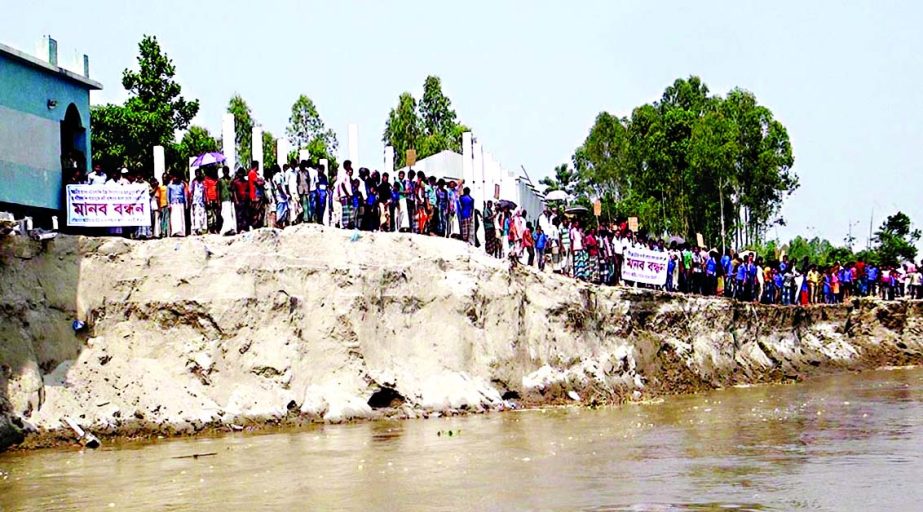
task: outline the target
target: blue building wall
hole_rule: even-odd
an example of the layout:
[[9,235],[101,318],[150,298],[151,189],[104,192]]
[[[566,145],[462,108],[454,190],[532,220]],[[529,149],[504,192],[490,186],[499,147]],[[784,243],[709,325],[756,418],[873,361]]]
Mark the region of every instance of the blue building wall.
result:
[[[56,72],[35,66],[0,51],[0,202],[60,210],[62,199],[61,139],[61,124],[71,104],[76,107],[85,136],[79,138],[77,149],[85,155],[87,168],[91,169],[90,136],[89,89],[86,85]],[[57,106],[53,109],[48,109],[48,100],[56,100]]]

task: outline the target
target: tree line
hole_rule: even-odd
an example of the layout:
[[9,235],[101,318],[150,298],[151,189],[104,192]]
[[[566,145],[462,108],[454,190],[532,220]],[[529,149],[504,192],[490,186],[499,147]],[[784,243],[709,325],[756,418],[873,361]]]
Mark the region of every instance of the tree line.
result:
[[[182,89],[176,80],[176,67],[161,47],[155,36],[145,35],[139,43],[138,70],[124,69],[121,83],[130,96],[123,104],[109,104],[91,107],[91,126],[93,161],[108,170],[125,166],[142,173],[153,174],[153,146],[164,146],[168,170],[185,174],[189,158],[206,152],[219,151],[223,144],[204,127],[191,124],[199,110],[199,102],[182,97]],[[415,149],[419,159],[447,149],[461,151],[462,134],[469,129],[458,122],[456,113],[442,90],[441,80],[435,76],[427,76],[423,94],[418,102],[409,92],[402,93],[387,119],[382,141],[395,147],[396,166],[404,166],[406,149]],[[289,158],[296,158],[298,150],[307,149],[312,160],[327,159],[330,168],[337,168],[338,141],[334,131],[326,127],[314,102],[306,95],[300,95],[292,106],[285,134],[294,149]],[[228,102],[227,111],[234,116],[237,161],[249,164],[253,155],[252,129],[258,123],[251,108],[240,94],[234,94]],[[276,164],[276,137],[267,129],[262,133],[263,165],[268,166]]]
[[698,233],[719,246],[723,242],[743,246],[759,242],[771,226],[785,223],[779,213],[782,203],[798,186],[798,179],[792,168],[794,160],[787,130],[774,116],[770,109],[759,104],[753,93],[736,87],[725,96],[713,95],[699,77],[694,76],[678,80],[666,88],[659,100],[634,108],[630,116],[620,117],[604,111],[598,115],[585,140],[574,152],[571,166],[562,163],[543,183],[549,190],[562,189],[586,202],[595,199],[602,201],[604,218],[637,217],[643,229],[651,234],[691,237]]

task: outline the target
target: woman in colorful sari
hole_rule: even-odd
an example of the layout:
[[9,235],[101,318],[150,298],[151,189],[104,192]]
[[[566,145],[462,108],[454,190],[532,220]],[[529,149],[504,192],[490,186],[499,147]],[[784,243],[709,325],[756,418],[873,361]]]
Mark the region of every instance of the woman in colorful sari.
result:
[[492,200],[487,202],[482,214],[485,238],[485,249],[487,254],[493,257],[497,257],[498,241],[496,235],[495,223]]

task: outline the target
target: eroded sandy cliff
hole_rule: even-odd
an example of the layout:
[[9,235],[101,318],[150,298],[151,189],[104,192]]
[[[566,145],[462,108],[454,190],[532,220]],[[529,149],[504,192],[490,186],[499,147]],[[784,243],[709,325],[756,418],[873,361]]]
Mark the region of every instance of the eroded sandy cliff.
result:
[[[34,444],[71,435],[62,429],[61,417],[69,416],[99,435],[193,432],[206,427],[323,420],[338,421],[384,414],[412,417],[434,413],[502,409],[514,403],[536,404],[563,401],[571,390],[583,401],[603,403],[744,383],[782,381],[820,372],[920,362],[923,339],[921,303],[861,301],[838,307],[784,308],[587,285],[562,277],[509,267],[457,241],[404,235],[363,233],[358,241],[350,241],[352,233],[306,225],[284,231],[263,230],[232,238],[215,236],[142,242],[111,238],[60,237],[46,244],[7,237],[0,245],[0,447],[19,441],[22,431],[38,431]],[[87,322],[87,331],[75,334],[70,325],[75,318]]]

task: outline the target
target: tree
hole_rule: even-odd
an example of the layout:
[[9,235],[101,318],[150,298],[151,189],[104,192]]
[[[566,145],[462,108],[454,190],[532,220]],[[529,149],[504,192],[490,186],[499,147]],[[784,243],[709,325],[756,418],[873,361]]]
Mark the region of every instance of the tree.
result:
[[441,137],[452,134],[453,129],[456,125],[456,113],[451,107],[451,100],[443,94],[440,77],[430,75],[426,77],[424,84],[424,92],[419,104],[419,113],[422,135]]
[[573,161],[581,186],[577,193],[601,199],[604,213],[610,211],[619,216],[636,216],[647,231],[655,236],[680,235],[689,238],[700,232],[710,242],[736,240],[738,247],[758,245],[769,227],[785,220],[778,216],[782,202],[799,184],[793,170],[792,148],[785,127],[774,119],[771,110],[758,104],[753,94],[736,88],[725,97],[713,95],[701,79],[692,77],[676,80],[666,88],[658,101],[636,107],[626,119],[604,112],[598,114],[586,139],[574,152]]
[[124,69],[122,83],[130,96],[123,106],[110,104],[91,109],[93,160],[111,170],[121,165],[141,170],[152,170],[152,148],[157,145],[168,146],[173,143],[175,131],[186,129],[199,110],[198,100],[186,100],[181,94],[181,86],[175,81],[176,69],[172,62],[162,50],[156,37],[145,35],[139,43],[138,70]]
[[263,159],[263,166],[264,172],[268,168],[278,163],[276,154],[277,144],[277,140],[270,131],[264,130],[262,133]]
[[227,112],[234,116],[235,139],[237,159],[243,166],[248,166],[252,160],[252,132],[254,124],[251,109],[243,98],[238,94],[234,94],[231,98],[228,105]]
[[219,151],[219,146],[218,142],[209,132],[206,128],[194,125],[191,125],[177,145],[177,152],[184,162],[189,158],[197,156],[207,152],[214,152]]
[[393,147],[395,154],[397,168],[407,165],[405,155],[408,149],[416,149],[420,126],[419,120],[416,113],[417,107],[416,101],[409,92],[405,92],[400,95],[397,106],[390,111],[382,138],[384,143]]
[[545,177],[538,181],[540,184],[545,186],[545,193],[558,190],[564,191],[570,195],[574,195],[578,185],[578,174],[569,167],[566,162],[555,167],[553,177]]
[[333,130],[326,128],[312,100],[305,95],[301,95],[292,106],[289,124],[286,130],[286,134],[293,147],[297,149],[307,149],[313,160],[327,159],[332,161],[338,146],[337,138]]
[[393,147],[396,155],[396,165],[400,167],[406,165],[405,153],[409,149],[416,149],[418,160],[446,150],[461,152],[463,133],[470,131],[469,127],[457,122],[457,115],[451,107],[451,102],[442,91],[440,78],[428,75],[424,83],[424,93],[419,104],[408,91],[400,95],[397,106],[390,111],[382,138],[384,143]]
[[911,221],[907,215],[899,211],[895,214],[888,217],[875,234],[876,249],[881,265],[896,266],[905,261],[912,261],[916,258],[917,252],[915,245],[922,235],[919,229],[911,229]]

